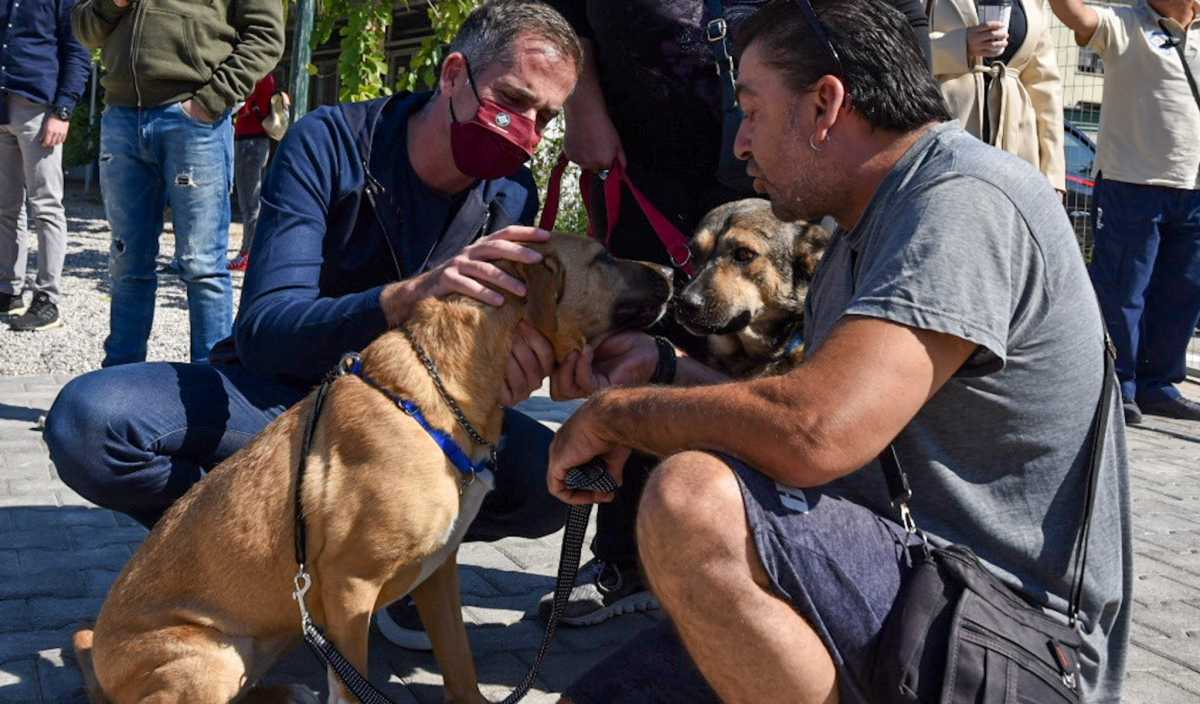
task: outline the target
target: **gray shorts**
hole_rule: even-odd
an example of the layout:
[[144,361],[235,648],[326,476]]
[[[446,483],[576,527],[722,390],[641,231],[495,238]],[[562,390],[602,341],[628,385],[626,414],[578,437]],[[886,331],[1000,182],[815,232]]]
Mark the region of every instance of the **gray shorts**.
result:
[[[841,702],[868,702],[862,685],[873,666],[880,629],[896,598],[907,570],[902,561],[905,532],[901,526],[855,503],[811,489],[803,490],[783,486],[748,466],[725,457],[739,481],[749,528],[775,593],[787,601],[811,624],[830,652],[838,669]],[[665,621],[645,631],[582,676],[565,693],[577,704],[610,704],[617,702],[700,704],[721,701],[703,679],[669,622]]]

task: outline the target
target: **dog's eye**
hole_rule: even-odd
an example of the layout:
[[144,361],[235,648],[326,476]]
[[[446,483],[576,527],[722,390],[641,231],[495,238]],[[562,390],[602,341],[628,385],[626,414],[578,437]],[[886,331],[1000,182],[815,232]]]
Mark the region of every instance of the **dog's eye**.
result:
[[754,250],[744,247],[739,247],[734,250],[733,255],[734,260],[740,263],[746,263],[755,259],[758,255]]

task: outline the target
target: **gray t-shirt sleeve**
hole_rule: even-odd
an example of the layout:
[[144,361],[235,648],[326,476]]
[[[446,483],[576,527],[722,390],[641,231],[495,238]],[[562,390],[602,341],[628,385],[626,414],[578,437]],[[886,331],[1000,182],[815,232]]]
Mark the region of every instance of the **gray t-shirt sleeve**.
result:
[[1003,368],[1007,358],[1015,298],[1020,296],[1013,286],[1025,278],[1025,258],[1017,250],[1028,240],[1028,228],[1010,200],[997,188],[972,177],[948,176],[916,187],[916,192],[900,193],[890,202],[904,204],[873,215],[884,220],[859,244],[853,296],[844,314],[880,318],[916,328],[952,335],[980,346],[959,374],[974,376],[987,374]]

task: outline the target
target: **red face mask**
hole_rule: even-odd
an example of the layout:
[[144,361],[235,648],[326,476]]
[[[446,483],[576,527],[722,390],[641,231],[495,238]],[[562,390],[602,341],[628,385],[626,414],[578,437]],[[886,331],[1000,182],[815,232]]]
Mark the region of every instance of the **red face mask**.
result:
[[474,117],[466,122],[459,122],[454,110],[453,100],[450,101],[451,128],[450,137],[452,153],[456,167],[461,173],[475,178],[487,180],[511,176],[523,164],[529,160],[540,140],[534,122],[527,117],[513,113],[494,101],[480,98],[468,64],[467,69],[468,81],[480,105]]

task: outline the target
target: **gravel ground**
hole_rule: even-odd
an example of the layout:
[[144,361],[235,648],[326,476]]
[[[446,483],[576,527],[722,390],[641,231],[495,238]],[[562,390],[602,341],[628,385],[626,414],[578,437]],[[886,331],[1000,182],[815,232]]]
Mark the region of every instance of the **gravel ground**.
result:
[[[8,316],[0,316],[0,375],[77,374],[99,368],[103,354],[102,345],[109,329],[110,283],[108,275],[109,229],[98,193],[86,195],[74,184],[69,184],[65,207],[68,221],[68,245],[64,268],[63,297],[58,306],[65,325],[60,329],[31,333],[14,333],[7,327]],[[185,287],[177,275],[160,272],[155,319],[149,343],[148,361],[188,361],[189,329]],[[173,233],[169,221],[160,243],[158,261],[160,269],[171,261],[174,249]],[[36,275],[36,238],[30,233],[32,241],[26,277],[27,285]],[[230,235],[230,256],[236,253],[241,237],[241,225],[233,224]],[[235,307],[240,297],[242,274],[235,272],[233,276]],[[26,287],[26,303],[32,294]]]

